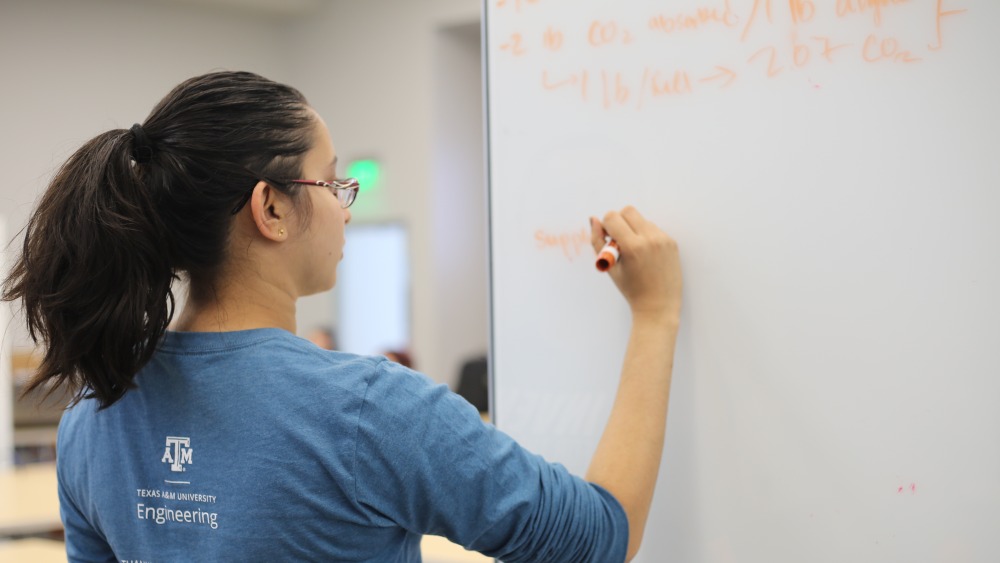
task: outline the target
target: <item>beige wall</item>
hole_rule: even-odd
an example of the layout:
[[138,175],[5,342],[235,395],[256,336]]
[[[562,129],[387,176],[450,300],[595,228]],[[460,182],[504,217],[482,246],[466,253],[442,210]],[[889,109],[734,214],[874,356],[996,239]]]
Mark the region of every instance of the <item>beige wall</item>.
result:
[[355,213],[354,221],[402,220],[411,232],[413,275],[413,349],[417,367],[439,381],[452,381],[463,358],[487,351],[485,194],[482,167],[482,122],[478,38],[457,30],[479,26],[480,2],[476,0],[344,0],[333,2],[327,13],[296,25],[292,34],[295,56],[292,69],[302,89],[327,122],[338,150],[345,159],[374,155],[382,161],[384,190],[377,213]]

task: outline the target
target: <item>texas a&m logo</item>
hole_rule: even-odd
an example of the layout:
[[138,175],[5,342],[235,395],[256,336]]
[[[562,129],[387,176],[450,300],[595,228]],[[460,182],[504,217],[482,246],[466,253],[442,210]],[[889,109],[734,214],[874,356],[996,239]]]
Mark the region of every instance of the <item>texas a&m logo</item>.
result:
[[170,469],[174,472],[182,472],[187,470],[183,465],[192,463],[192,454],[193,450],[190,446],[190,437],[181,437],[167,436],[165,450],[161,461],[164,463],[170,463]]

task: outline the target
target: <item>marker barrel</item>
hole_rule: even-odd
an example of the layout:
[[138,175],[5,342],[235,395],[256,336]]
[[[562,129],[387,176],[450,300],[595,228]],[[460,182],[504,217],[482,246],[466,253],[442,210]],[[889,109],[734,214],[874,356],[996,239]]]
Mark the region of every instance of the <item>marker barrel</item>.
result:
[[615,265],[620,258],[620,255],[617,243],[609,237],[606,237],[607,242],[598,254],[596,262],[596,266],[599,271],[605,272]]

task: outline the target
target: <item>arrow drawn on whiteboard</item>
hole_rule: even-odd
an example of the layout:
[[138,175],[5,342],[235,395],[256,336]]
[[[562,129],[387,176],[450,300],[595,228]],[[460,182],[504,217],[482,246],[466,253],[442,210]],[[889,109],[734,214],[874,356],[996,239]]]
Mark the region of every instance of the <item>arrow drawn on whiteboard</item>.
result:
[[725,78],[726,80],[724,84],[722,84],[721,88],[726,88],[734,81],[737,76],[735,72],[728,68],[720,66],[714,67],[720,71],[720,72],[709,77],[701,79],[700,82],[708,82]]
[[553,90],[568,86],[575,86],[579,84],[582,99],[587,102],[587,90],[589,78],[587,71],[583,71],[579,74],[573,74],[566,78],[560,81],[550,81],[548,70],[544,70],[542,77],[542,84],[544,89],[549,90]]

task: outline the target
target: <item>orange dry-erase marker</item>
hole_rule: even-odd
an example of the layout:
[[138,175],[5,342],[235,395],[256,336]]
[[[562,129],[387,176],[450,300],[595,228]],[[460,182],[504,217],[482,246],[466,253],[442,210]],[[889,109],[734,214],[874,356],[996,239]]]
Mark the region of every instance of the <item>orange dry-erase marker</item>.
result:
[[606,243],[599,253],[596,262],[596,266],[599,271],[604,272],[608,270],[616,264],[620,258],[620,255],[617,243],[609,236],[605,237]]

